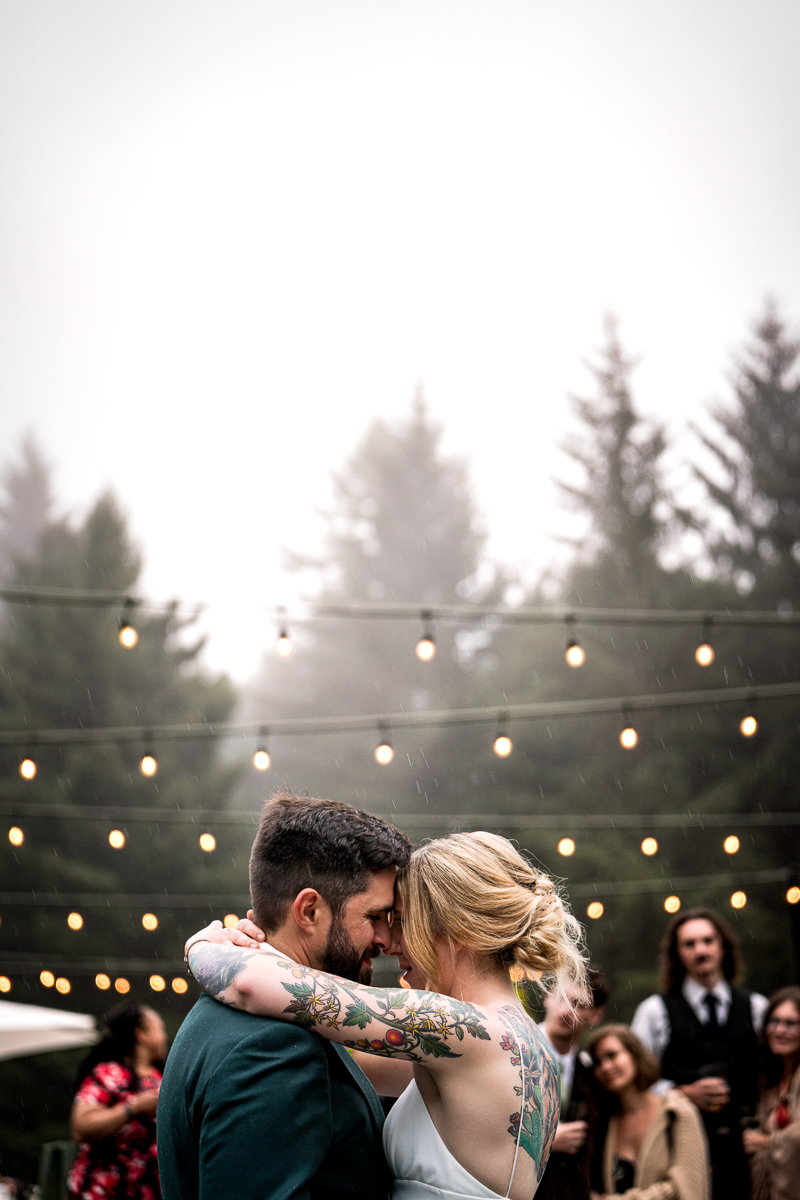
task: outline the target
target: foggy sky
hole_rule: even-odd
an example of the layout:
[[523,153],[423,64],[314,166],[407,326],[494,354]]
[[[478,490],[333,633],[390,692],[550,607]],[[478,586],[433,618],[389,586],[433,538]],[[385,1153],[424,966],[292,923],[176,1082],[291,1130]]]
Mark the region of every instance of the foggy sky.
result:
[[289,601],[297,582],[280,574],[280,545],[313,549],[329,478],[374,415],[401,415],[420,379],[451,450],[469,456],[496,557],[541,563],[556,552],[546,535],[564,527],[550,479],[563,465],[554,449],[571,425],[565,392],[590,386],[580,361],[600,343],[603,313],[618,312],[627,349],[642,357],[635,378],[636,400],[679,432],[709,398],[726,395],[730,358],[769,292],[800,322],[800,84],[796,67],[800,12],[789,0],[644,3],[639,0],[338,2],[5,0],[0,6],[0,430],[5,457],[31,428],[54,465],[61,504],[79,510],[110,484],[121,499],[146,555],[145,592],[211,601],[209,661],[245,677],[274,632],[259,606]]

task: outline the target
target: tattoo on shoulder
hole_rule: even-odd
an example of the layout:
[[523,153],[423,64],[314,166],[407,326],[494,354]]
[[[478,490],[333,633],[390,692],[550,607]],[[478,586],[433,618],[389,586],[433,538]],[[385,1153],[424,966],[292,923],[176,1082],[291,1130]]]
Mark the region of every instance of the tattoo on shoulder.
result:
[[343,979],[335,979],[309,968],[290,963],[281,963],[290,969],[296,982],[282,984],[293,998],[285,1010],[294,1022],[308,1029],[325,1025],[338,1028],[354,1027],[362,1030],[375,1021],[381,1028],[382,1037],[344,1040],[345,1047],[423,1062],[426,1056],[437,1058],[461,1057],[452,1047],[452,1042],[461,1042],[467,1037],[490,1041],[482,1015],[471,1004],[444,997],[435,993],[422,993],[401,989],[351,989]]
[[222,995],[234,982],[248,961],[259,952],[238,947],[230,943],[219,945],[199,941],[188,951],[192,974],[200,985],[215,998],[232,1007],[236,1007],[235,1002],[223,999]]
[[533,1159],[537,1169],[537,1182],[541,1178],[559,1118],[559,1078],[556,1064],[540,1040],[531,1021],[525,1018],[515,1006],[509,1004],[500,1010],[508,1031],[501,1038],[501,1047],[511,1055],[511,1065],[520,1067],[520,1084],[513,1089],[520,1098],[520,1110],[511,1114],[508,1132]]

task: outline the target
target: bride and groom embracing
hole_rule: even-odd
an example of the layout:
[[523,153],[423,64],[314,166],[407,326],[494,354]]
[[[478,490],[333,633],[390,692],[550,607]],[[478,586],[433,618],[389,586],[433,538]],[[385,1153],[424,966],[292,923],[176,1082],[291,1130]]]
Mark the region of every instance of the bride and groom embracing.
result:
[[[517,1000],[509,972],[513,965],[583,984],[578,924],[565,910],[550,879],[534,869],[505,838],[487,833],[458,833],[412,850],[408,838],[393,827],[344,803],[279,795],[266,804],[250,860],[252,919],[227,932],[217,921],[187,942],[188,968],[205,991],[178,1033],[167,1064],[158,1107],[158,1151],[164,1200],[418,1200],[508,1197],[531,1200],[543,1172],[559,1118],[558,1071],[534,1023]],[[371,959],[381,952],[398,957],[404,986],[371,988]],[[379,1096],[399,1097],[385,1121]]]

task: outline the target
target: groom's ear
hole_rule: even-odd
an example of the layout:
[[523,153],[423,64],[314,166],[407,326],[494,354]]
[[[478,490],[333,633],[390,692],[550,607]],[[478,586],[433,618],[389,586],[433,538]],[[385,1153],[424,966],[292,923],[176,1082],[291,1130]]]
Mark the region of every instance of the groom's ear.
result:
[[306,888],[297,894],[292,905],[292,912],[296,925],[306,934],[313,935],[319,932],[321,926],[326,924],[331,910],[326,900],[314,888]]

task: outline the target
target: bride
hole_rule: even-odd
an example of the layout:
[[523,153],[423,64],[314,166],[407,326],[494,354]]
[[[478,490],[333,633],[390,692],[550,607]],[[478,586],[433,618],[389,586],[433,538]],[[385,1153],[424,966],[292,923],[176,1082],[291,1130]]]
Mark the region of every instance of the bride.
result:
[[419,847],[398,880],[396,913],[402,988],[369,987],[301,965],[252,938],[260,933],[250,921],[229,932],[216,922],[187,941],[187,963],[200,985],[219,1001],[250,1013],[293,1022],[351,1049],[380,1093],[401,1096],[386,1120],[383,1145],[395,1181],[393,1200],[509,1197],[513,1200],[531,1200],[543,1172],[558,1121],[559,1091],[557,1069],[533,1021],[518,1002],[511,977],[512,969],[583,983],[583,964],[578,948],[580,925],[565,909],[551,880],[533,868],[505,838],[484,832],[454,834]]

